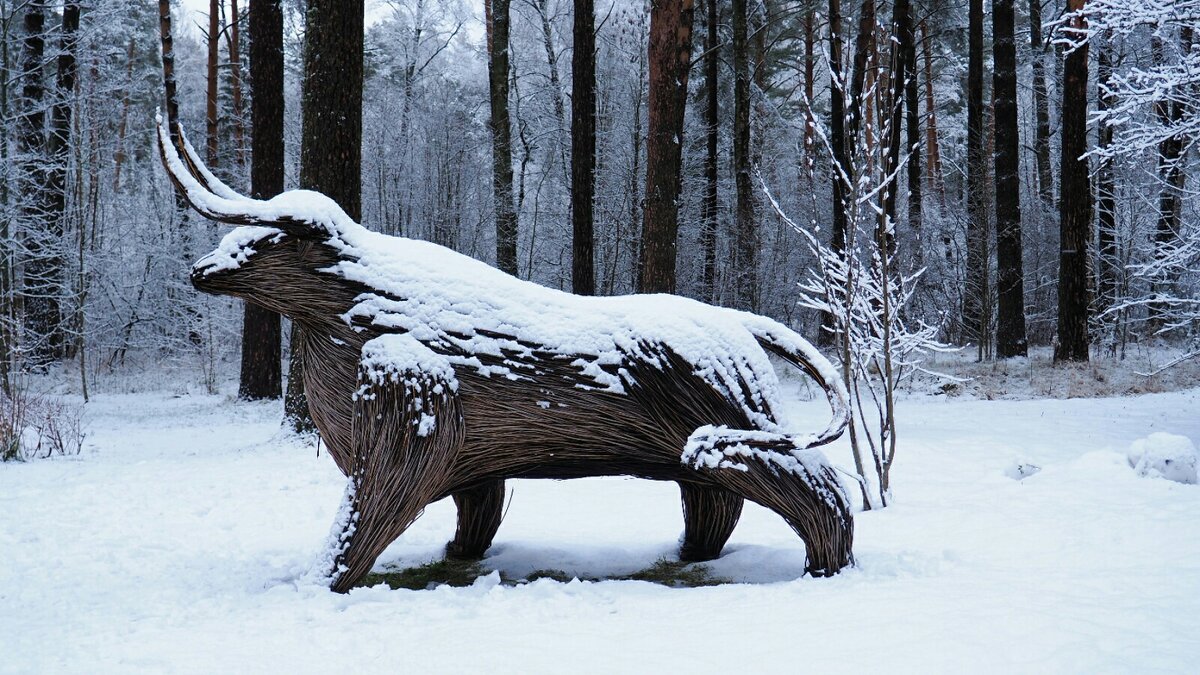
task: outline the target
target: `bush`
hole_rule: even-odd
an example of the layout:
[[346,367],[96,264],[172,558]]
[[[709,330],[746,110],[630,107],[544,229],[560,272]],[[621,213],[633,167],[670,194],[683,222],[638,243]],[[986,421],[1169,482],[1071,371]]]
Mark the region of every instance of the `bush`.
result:
[[24,388],[14,388],[11,393],[0,392],[0,461],[13,461],[49,457],[53,455],[76,455],[80,453],[86,434],[83,427],[82,405],[70,402],[58,397],[34,393]]

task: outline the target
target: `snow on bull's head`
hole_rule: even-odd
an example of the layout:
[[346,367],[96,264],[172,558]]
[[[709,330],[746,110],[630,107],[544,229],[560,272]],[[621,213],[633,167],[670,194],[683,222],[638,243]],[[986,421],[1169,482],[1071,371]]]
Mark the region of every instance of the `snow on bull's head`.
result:
[[[158,143],[163,163],[175,187],[196,211],[213,220],[237,226],[223,238],[217,248],[199,259],[192,268],[191,282],[201,292],[239,297],[292,317],[318,308],[305,306],[329,297],[331,276],[321,273],[341,261],[347,248],[343,237],[364,228],[346,214],[334,201],[319,193],[306,190],[292,190],[268,200],[256,200],[241,195],[224,184],[205,167],[180,127],[173,139],[159,116],[157,127]],[[305,288],[313,289],[312,295],[304,293]]]

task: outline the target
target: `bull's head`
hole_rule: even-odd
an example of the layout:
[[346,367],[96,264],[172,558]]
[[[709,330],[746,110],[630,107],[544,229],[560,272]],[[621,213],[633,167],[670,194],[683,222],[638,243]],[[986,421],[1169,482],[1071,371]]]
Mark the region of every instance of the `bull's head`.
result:
[[175,187],[197,212],[215,221],[239,226],[224,237],[216,249],[199,259],[192,268],[191,281],[196,288],[204,293],[235,296],[298,320],[335,316],[346,310],[357,289],[328,271],[345,257],[346,246],[342,238],[347,231],[361,229],[335,202],[322,194],[306,190],[292,190],[268,200],[255,200],[239,194],[220,181],[202,163],[180,127],[176,143],[159,118],[157,127],[158,143],[162,160]]

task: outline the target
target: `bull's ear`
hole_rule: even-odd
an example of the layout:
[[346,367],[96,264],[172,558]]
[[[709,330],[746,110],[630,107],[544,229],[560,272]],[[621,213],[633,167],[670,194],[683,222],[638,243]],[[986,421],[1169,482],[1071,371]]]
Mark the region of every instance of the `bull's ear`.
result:
[[157,116],[157,139],[161,160],[175,188],[195,211],[212,220],[235,225],[262,225],[278,228],[290,234],[306,238],[316,238],[336,232],[339,226],[354,222],[339,208],[322,203],[322,209],[307,213],[299,200],[278,198],[267,201],[253,199],[240,194],[223,183],[205,166],[188,140],[181,126],[176,124],[176,135],[169,134],[162,118]]

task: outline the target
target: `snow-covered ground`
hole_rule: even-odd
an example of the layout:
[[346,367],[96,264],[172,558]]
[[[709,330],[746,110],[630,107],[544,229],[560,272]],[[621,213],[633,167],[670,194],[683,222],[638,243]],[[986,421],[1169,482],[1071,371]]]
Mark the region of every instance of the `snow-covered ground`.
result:
[[[0,672],[444,672],[551,673],[574,672],[1193,672],[1200,655],[1200,487],[1138,476],[1124,457],[1133,440],[1166,431],[1200,441],[1200,389],[1116,399],[993,401],[914,397],[901,403],[901,443],[894,475],[896,503],[885,511],[857,514],[855,548],[859,567],[831,579],[802,578],[802,544],[778,517],[751,504],[713,575],[739,582],[706,588],[670,588],[637,581],[500,583],[496,574],[468,587],[414,591],[361,587],[342,597],[301,581],[327,533],[344,486],[329,456],[277,434],[277,404],[235,404],[229,397],[151,393],[99,395],[87,407],[90,435],[82,456],[0,465]],[[628,573],[673,555],[682,519],[674,485],[622,479],[511,482],[512,503],[486,565],[515,578],[543,568],[591,577]],[[453,505],[439,502],[380,558],[406,567],[435,559],[453,530]],[[824,403],[796,401],[791,417],[799,428],[817,428],[829,415]],[[1010,477],[1020,461],[1042,469],[1021,481]],[[841,441],[829,451],[832,460],[850,465]]]

